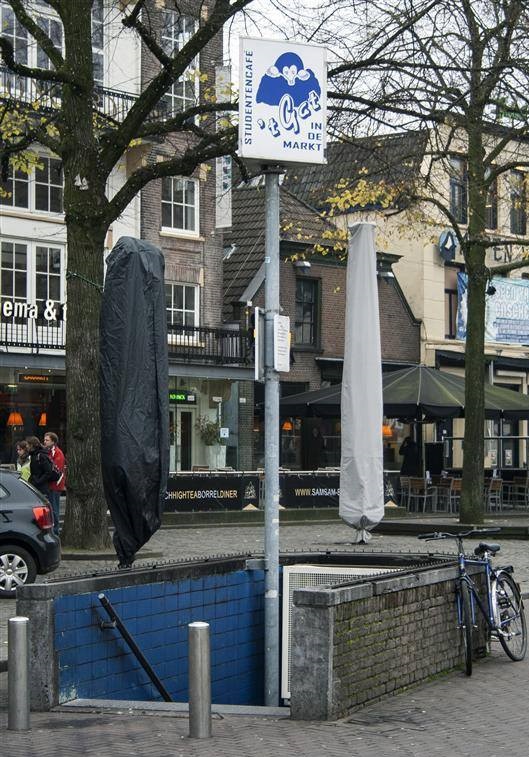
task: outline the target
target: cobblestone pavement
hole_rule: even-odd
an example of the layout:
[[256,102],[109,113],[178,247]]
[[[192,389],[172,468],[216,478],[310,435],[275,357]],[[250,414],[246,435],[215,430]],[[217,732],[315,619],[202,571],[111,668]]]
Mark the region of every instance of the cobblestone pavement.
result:
[[[303,723],[282,719],[226,716],[214,718],[213,738],[199,741],[188,740],[188,718],[122,712],[85,714],[76,711],[32,714],[32,730],[26,734],[7,731],[7,673],[0,674],[0,730],[3,754],[14,757],[90,755],[94,757],[117,757],[128,755],[156,757],[275,757],[371,757],[428,757],[439,754],[448,757],[527,757],[529,741],[529,658],[521,663],[511,663],[500,649],[494,648],[490,657],[476,664],[471,679],[456,671],[359,711],[346,720],[335,723]],[[264,531],[262,527],[201,527],[161,530],[149,543],[148,550],[163,553],[159,561],[241,552],[262,553]],[[375,535],[367,547],[350,544],[351,531],[338,522],[280,527],[281,551],[301,549],[343,551],[424,552],[437,551],[438,544],[419,541],[415,537]],[[501,561],[513,564],[524,591],[529,591],[529,546],[527,542],[497,538],[502,545]],[[57,578],[114,568],[115,561],[65,561],[52,577]],[[15,613],[14,601],[0,602],[0,643],[5,648],[6,620]],[[448,552],[454,547],[443,541],[441,551]]]
[[347,719],[333,723],[297,722],[285,719],[225,716],[213,718],[213,738],[198,741],[188,739],[188,721],[186,716],[173,717],[125,712],[84,714],[68,711],[32,715],[32,730],[24,734],[6,731],[7,714],[0,711],[0,734],[2,741],[2,753],[14,757],[70,757],[75,754],[96,757],[118,757],[122,755],[142,757],[309,757],[431,757],[438,755],[445,757],[527,757],[529,738],[529,689],[528,685],[529,661],[512,663],[497,649],[492,655],[475,666],[472,678],[466,678],[461,672],[455,672],[358,711]]

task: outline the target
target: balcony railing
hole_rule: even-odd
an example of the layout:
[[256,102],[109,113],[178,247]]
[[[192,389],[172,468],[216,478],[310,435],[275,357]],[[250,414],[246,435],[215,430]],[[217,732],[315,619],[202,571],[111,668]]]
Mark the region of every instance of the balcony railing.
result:
[[65,321],[50,322],[42,318],[36,319],[30,318],[26,319],[14,318],[8,320],[2,319],[0,326],[0,346],[4,351],[13,348],[21,348],[34,354],[43,349],[62,350],[65,345]]
[[248,365],[252,359],[250,347],[247,336],[242,332],[234,330],[205,327],[195,327],[179,325],[168,325],[168,351],[169,357],[187,362],[202,362],[227,365]]
[[[252,353],[246,335],[239,331],[207,327],[194,327],[179,325],[168,326],[168,353],[170,358],[184,362],[207,363],[221,365],[247,365],[252,362]],[[0,348],[4,351],[19,347],[34,354],[44,350],[64,350],[66,325],[64,321],[49,322],[42,319],[3,319],[0,325]]]
[[[41,110],[50,112],[59,108],[61,103],[61,84],[50,81],[38,81],[15,74],[5,67],[0,66],[0,99],[21,102],[36,107]],[[137,100],[137,96],[129,93],[109,89],[99,86],[94,86],[94,110],[118,122],[122,122],[131,108]],[[150,114],[150,119],[162,119],[171,115],[167,104],[162,100],[157,108]]]

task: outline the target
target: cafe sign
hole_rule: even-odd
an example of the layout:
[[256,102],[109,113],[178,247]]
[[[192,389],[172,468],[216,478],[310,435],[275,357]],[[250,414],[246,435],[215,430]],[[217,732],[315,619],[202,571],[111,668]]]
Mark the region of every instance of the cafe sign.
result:
[[57,321],[60,317],[59,313],[60,308],[54,301],[48,299],[39,307],[35,304],[28,303],[27,301],[18,301],[4,300],[1,304],[0,311],[3,318],[37,319],[41,317],[48,321]]
[[294,163],[325,164],[326,126],[326,49],[321,47],[284,41],[241,38],[240,53],[239,110],[239,154],[242,158],[284,164]]

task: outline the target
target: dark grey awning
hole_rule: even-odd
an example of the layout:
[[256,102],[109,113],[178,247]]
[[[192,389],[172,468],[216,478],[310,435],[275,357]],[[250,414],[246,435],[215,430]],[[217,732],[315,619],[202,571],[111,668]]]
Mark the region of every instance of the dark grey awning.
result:
[[[384,412],[387,417],[392,417],[432,421],[445,418],[464,417],[464,402],[465,382],[463,377],[423,366],[414,366],[403,370],[388,372],[383,375],[383,392]],[[280,414],[302,417],[340,417],[341,385],[326,388],[283,398],[280,402]],[[529,419],[529,396],[497,386],[485,384],[485,416],[490,419],[507,418],[513,420]]]
[[[485,363],[494,362],[495,366],[501,369],[516,369],[525,371],[529,371],[529,359],[525,358],[516,358],[499,355],[495,355],[485,354]],[[436,361],[439,365],[452,366],[463,366],[465,363],[465,353],[461,352],[446,350],[436,350]]]

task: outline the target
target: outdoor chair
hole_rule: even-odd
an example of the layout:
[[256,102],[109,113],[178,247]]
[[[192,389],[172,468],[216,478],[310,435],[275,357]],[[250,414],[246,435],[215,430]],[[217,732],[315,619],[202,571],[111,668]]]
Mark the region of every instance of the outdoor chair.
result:
[[436,490],[436,510],[446,512],[450,512],[450,496],[453,479],[450,477],[432,476],[432,482],[435,486]]
[[410,484],[410,478],[407,476],[400,476],[400,497],[399,501],[401,506],[408,508],[409,504]]
[[496,511],[502,511],[503,505],[503,499],[502,495],[503,489],[503,480],[500,478],[491,478],[485,490],[486,508],[489,512]]
[[459,512],[460,498],[461,498],[462,478],[452,478],[451,480],[448,499],[448,511],[455,514]]
[[429,504],[429,510],[433,511],[435,503],[436,495],[435,487],[431,486],[424,478],[409,478],[409,511],[415,510],[418,512],[426,512]]
[[528,505],[529,497],[529,480],[525,477],[515,477],[508,487],[508,500],[510,505],[514,508],[520,507],[524,508]]

